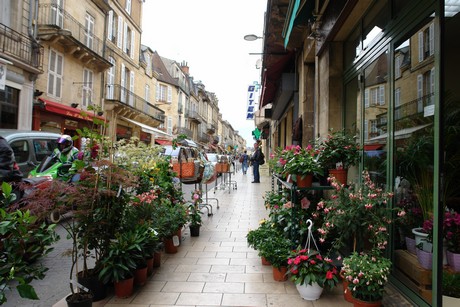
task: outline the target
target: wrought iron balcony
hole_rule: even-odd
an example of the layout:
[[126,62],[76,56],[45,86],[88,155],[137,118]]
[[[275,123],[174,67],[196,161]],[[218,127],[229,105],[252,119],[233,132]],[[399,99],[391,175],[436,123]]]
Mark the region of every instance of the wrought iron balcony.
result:
[[156,121],[157,125],[164,124],[165,118],[164,111],[157,107],[123,87],[117,84],[106,84],[105,97],[106,101],[116,102],[120,105],[137,112],[139,112],[148,117]]
[[185,115],[188,119],[197,123],[201,123],[202,121],[202,119],[198,112],[194,110],[186,110]]
[[204,143],[208,143],[209,141],[209,136],[208,134],[203,132],[199,132],[198,135],[198,141]]
[[112,66],[109,61],[104,57],[105,46],[104,41],[97,37],[82,24],[77,21],[71,14],[55,3],[44,3],[39,5],[38,20],[38,36],[43,41],[48,41],[53,44],[58,43],[66,47],[67,52],[73,55],[81,61],[86,64],[93,62],[98,68],[100,72],[107,69]]
[[2,56],[14,63],[14,65],[26,69],[29,67],[35,69],[37,73],[42,72],[42,63],[43,47],[32,41],[29,37],[10,28],[3,24],[0,24],[0,52]]
[[209,124],[208,122],[207,127],[207,132],[210,134],[214,134],[216,131],[216,126],[212,124]]
[[189,129],[184,127],[180,127],[177,129],[177,133],[178,135],[183,134],[184,134],[188,137],[187,138],[191,139],[193,138],[193,134],[192,130]]
[[[422,122],[423,114],[426,106],[433,105],[434,103],[434,92],[416,99],[400,105],[400,106],[395,107],[394,116],[395,124],[397,125],[405,122],[409,119],[415,120],[420,119],[419,121]],[[383,128],[387,123],[387,112],[377,115],[377,128]]]

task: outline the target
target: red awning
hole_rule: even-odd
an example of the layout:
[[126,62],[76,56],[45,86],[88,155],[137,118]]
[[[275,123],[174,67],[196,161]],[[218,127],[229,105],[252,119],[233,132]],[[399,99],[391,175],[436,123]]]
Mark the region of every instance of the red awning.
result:
[[71,107],[63,104],[40,98],[38,100],[40,101],[44,104],[45,110],[55,113],[83,120],[86,120],[91,121],[94,117],[99,119],[105,122],[105,118],[100,116],[94,115],[89,112],[80,109],[74,108]]
[[172,145],[172,141],[171,140],[155,139],[155,143],[157,143],[159,145]]
[[364,149],[365,151],[369,151],[378,150],[382,148],[384,146],[381,144],[367,144],[369,145],[364,145]]

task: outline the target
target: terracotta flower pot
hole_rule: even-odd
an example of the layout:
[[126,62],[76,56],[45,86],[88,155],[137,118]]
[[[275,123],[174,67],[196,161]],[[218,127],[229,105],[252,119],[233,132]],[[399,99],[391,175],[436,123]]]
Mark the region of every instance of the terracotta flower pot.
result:
[[160,267],[161,263],[161,253],[159,252],[155,252],[153,256],[154,261],[153,263],[153,267]]
[[134,272],[134,285],[138,286],[142,286],[146,284],[148,273],[148,268],[146,265],[145,267],[137,268]]
[[371,302],[362,301],[356,298],[353,298],[353,306],[356,307],[379,307],[383,304],[382,303],[381,301]]
[[118,281],[119,282],[114,282],[115,295],[119,298],[126,298],[131,296],[133,292],[134,282],[134,278],[132,277],[127,279],[126,279]]
[[262,265],[271,265],[271,264],[265,257],[261,257],[261,261]]
[[302,188],[311,187],[312,185],[313,179],[313,175],[311,174],[307,175],[304,175],[302,178],[302,175],[296,175],[296,179],[297,187]]
[[147,266],[147,275],[149,276],[153,273],[154,263],[154,257],[152,256],[153,257],[146,258]]
[[329,172],[329,176],[332,176],[336,178],[336,180],[343,184],[347,184],[347,178],[348,170],[346,169],[336,170],[338,169],[330,169]]
[[273,279],[276,281],[286,281],[288,278],[287,274],[286,276],[287,271],[287,267],[281,267],[279,268],[273,267]]
[[340,272],[340,276],[342,279],[343,288],[344,298],[347,301],[351,303],[353,303],[354,300],[350,289],[348,288],[349,282],[342,273],[343,272]]
[[173,240],[172,238],[165,238],[164,241],[165,252],[168,254],[174,254],[178,252],[178,247],[174,245]]

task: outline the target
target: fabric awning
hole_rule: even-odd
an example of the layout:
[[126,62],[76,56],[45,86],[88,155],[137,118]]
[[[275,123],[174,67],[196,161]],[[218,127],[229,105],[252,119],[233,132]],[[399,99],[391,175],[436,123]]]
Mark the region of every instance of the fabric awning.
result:
[[314,9],[315,1],[290,0],[289,3],[288,10],[284,26],[283,27],[282,35],[284,39],[284,47],[287,48],[292,31],[294,27],[300,24],[305,24],[312,17],[312,13]]
[[142,131],[146,132],[147,133],[153,134],[155,137],[160,135],[161,136],[165,136],[173,138],[171,137],[173,136],[160,130],[149,126],[147,125],[125,117],[120,117],[121,119],[141,127]]
[[45,110],[50,112],[59,114],[79,119],[91,121],[93,118],[97,118],[100,120],[105,121],[105,118],[97,115],[94,115],[89,112],[69,106],[60,103],[40,98],[38,100],[44,104]]
[[381,144],[366,144],[368,145],[364,145],[364,149],[365,151],[369,151],[378,150],[382,148],[384,146]]
[[155,139],[155,143],[157,143],[159,145],[172,145],[172,141],[170,140],[159,139]]

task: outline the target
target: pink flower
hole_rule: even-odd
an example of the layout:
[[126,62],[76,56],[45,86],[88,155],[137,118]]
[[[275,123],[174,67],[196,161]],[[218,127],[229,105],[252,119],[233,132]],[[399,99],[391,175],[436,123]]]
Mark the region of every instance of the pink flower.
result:
[[358,284],[359,283],[359,279],[358,278],[354,278],[356,279],[353,279],[353,284]]

